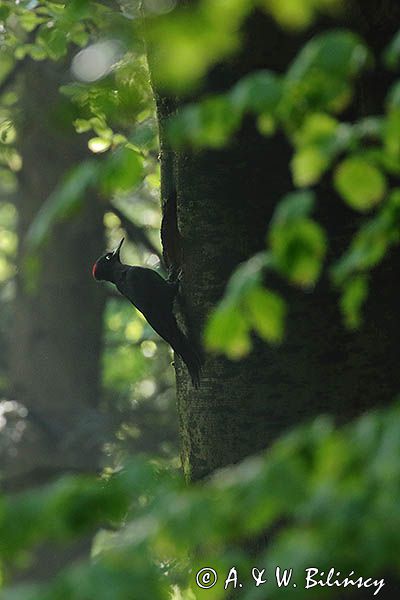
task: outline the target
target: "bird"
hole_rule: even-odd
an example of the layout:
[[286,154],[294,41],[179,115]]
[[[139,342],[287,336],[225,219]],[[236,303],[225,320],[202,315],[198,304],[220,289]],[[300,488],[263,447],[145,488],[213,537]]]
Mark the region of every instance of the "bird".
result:
[[106,253],[97,259],[92,268],[92,275],[96,281],[107,281],[113,283],[121,294],[131,302],[144,316],[149,324],[160,337],[164,339],[181,358],[186,365],[191,378],[192,383],[195,388],[199,388],[202,360],[191,342],[179,327],[173,312],[173,304],[179,289],[179,281],[171,282],[165,279],[153,269],[139,266],[131,266],[122,263],[120,257],[121,248],[125,238],[122,238],[115,250]]

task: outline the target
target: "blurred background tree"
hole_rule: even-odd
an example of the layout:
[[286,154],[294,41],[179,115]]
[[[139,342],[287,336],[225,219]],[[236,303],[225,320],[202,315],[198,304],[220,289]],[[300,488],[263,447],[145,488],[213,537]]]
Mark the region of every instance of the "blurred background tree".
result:
[[[399,64],[398,4],[393,0],[342,3],[334,0],[268,0],[101,2],[74,0],[67,2],[1,2],[1,154],[2,300],[5,310],[0,333],[5,343],[2,358],[2,449],[7,460],[2,473],[5,489],[20,489],[51,480],[62,472],[103,470],[103,479],[65,478],[36,492],[5,500],[0,525],[3,561],[26,566],[26,553],[40,541],[64,541],[55,563],[46,563],[43,573],[34,561],[24,577],[46,577],[78,552],[97,527],[106,524],[117,532],[99,532],[92,550],[95,562],[74,567],[50,586],[8,589],[8,598],[168,597],[194,597],[188,558],[218,555],[221,570],[236,562],[249,567],[241,551],[271,531],[277,533],[266,551],[262,543],[258,558],[270,567],[277,560],[303,568],[307,561],[334,562],[346,571],[367,566],[372,538],[377,548],[370,565],[372,575],[395,572],[391,555],[400,540],[383,523],[384,515],[396,523],[399,473],[392,460],[397,448],[397,408],[370,415],[339,431],[323,419],[284,438],[268,454],[217,476],[215,481],[184,490],[159,467],[179,465],[170,352],[137,313],[108,287],[95,287],[89,271],[98,254],[127,234],[131,243],[123,260],[181,275],[180,321],[204,344],[206,355],[200,390],[194,390],[179,359],[175,359],[182,462],[187,479],[196,480],[265,448],[288,427],[326,412],[343,422],[374,407],[387,405],[398,391],[397,340],[398,257],[391,250],[399,242],[400,196],[397,184],[400,171]],[[153,466],[139,461],[116,476],[130,455],[145,451],[153,457]],[[357,537],[357,557],[343,549]],[[223,592],[222,586],[207,592],[217,599]],[[244,591],[250,599],[265,591]],[[65,550],[72,539],[79,550]]]
[[[98,466],[102,436],[99,425],[99,402],[102,320],[104,297],[95,291],[88,276],[90,259],[103,248],[103,217],[94,197],[88,199],[83,209],[69,220],[58,224],[40,255],[30,256],[24,251],[27,232],[44,201],[67,171],[84,159],[86,151],[84,140],[76,141],[67,104],[58,105],[58,90],[66,65],[28,60],[19,78],[19,142],[22,164],[17,195],[19,253],[17,260],[17,280],[14,321],[10,343],[12,398],[27,408],[30,423],[40,444],[34,451],[28,446],[23,458],[21,444],[18,451],[19,460],[29,462],[20,474],[13,459],[10,471],[26,484],[38,477],[36,470],[94,469]],[[26,442],[31,435],[26,432],[23,437]]]

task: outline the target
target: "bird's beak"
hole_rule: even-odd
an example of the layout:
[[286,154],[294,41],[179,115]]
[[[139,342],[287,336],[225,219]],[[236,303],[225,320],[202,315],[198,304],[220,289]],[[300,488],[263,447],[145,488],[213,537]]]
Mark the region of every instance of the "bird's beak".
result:
[[118,246],[114,251],[114,256],[116,256],[119,261],[120,259],[120,250],[124,241],[125,238],[122,238]]

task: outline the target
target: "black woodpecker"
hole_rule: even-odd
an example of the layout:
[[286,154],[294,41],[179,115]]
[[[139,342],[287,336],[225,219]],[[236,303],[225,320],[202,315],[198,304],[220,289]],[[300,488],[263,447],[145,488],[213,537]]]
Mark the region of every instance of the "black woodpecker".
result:
[[143,314],[150,325],[173,349],[182,359],[187,367],[194,387],[199,387],[201,366],[201,361],[191,343],[178,326],[173,311],[173,303],[178,291],[179,284],[166,281],[154,270],[147,268],[122,264],[120,258],[120,250],[125,238],[123,238],[116,249],[101,256],[95,263],[92,270],[93,276],[97,281],[108,281],[115,284],[120,293],[124,296]]

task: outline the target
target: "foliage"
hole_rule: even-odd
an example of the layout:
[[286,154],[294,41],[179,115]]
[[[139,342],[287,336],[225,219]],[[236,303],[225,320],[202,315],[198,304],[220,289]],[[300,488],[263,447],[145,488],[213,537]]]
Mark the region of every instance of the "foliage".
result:
[[285,309],[280,297],[262,286],[262,273],[266,263],[265,256],[258,255],[241,265],[230,280],[225,298],[219,305],[209,322],[206,332],[206,340],[209,347],[214,350],[225,350],[231,359],[238,359],[247,353],[250,347],[250,333],[253,329],[263,338],[271,342],[279,342],[283,334],[282,325]]
[[[383,115],[363,118],[353,123],[340,122],[337,115],[348,107],[353,97],[355,80],[370,63],[370,53],[364,42],[352,32],[337,30],[315,36],[299,53],[284,75],[263,71],[246,76],[223,96],[210,97],[194,105],[187,106],[170,124],[171,139],[178,145],[221,147],[228,142],[246,114],[254,114],[261,134],[271,136],[279,128],[283,129],[294,148],[291,166],[293,185],[306,191],[293,196],[293,203],[301,211],[306,197],[310,198],[309,186],[317,186],[329,171],[333,170],[332,183],[339,196],[352,209],[360,213],[370,213],[378,207],[378,212],[361,226],[345,254],[330,267],[332,281],[341,293],[340,305],[346,325],[352,329],[361,325],[361,310],[368,293],[368,272],[384,259],[390,247],[399,242],[398,230],[399,226],[397,207],[398,189],[388,185],[400,172],[398,139],[399,127],[397,82],[389,89]],[[321,274],[328,243],[326,234],[317,222],[298,218],[295,223],[289,219],[278,228],[272,219],[265,253],[257,258],[260,269],[255,270],[252,285],[257,285],[263,272],[274,270],[294,285],[305,288],[316,285]],[[235,282],[246,270],[241,266],[227,287],[224,299],[211,316],[205,336],[209,349],[225,352],[229,357],[241,357],[249,351],[251,346],[249,334],[251,314],[242,308]],[[282,318],[285,311],[264,312],[264,320],[274,319],[278,331],[283,332]],[[395,63],[396,39],[386,52],[386,62]],[[273,343],[282,339],[281,335],[260,336]],[[278,204],[275,214],[284,209],[288,201],[286,197]],[[242,320],[233,327],[233,316]],[[229,114],[229,118],[218,118],[219,113]]]
[[[2,60],[0,70],[0,193],[14,194],[23,163],[19,152],[24,143],[20,125],[23,120],[19,104],[19,70],[29,60],[54,60],[65,66],[65,75],[60,92],[60,105],[61,127],[72,125],[87,141],[88,157],[69,171],[46,200],[32,224],[23,248],[30,253],[24,264],[27,283],[33,287],[42,247],[54,233],[54,224],[78,217],[85,201],[94,197],[105,214],[104,221],[108,248],[125,234],[135,243],[126,246],[127,259],[139,264],[158,265],[157,253],[159,246],[159,167],[156,159],[157,135],[154,107],[142,42],[132,36],[132,20],[100,3],[77,0],[66,5],[56,2],[0,2]],[[102,407],[113,421],[116,435],[107,441],[105,452],[110,462],[119,463],[128,452],[136,452],[144,448],[170,458],[176,456],[176,425],[172,417],[171,355],[161,341],[155,344],[154,335],[130,306],[113,297],[108,303],[104,323],[104,346],[102,376]],[[8,292],[8,301],[12,304],[16,237],[14,224],[10,233],[1,212],[3,253],[0,259],[0,275]],[[162,426],[160,431],[152,431],[151,422],[157,420]],[[6,249],[6,236],[12,236],[12,252]],[[9,316],[2,301],[2,321]],[[6,379],[1,371],[1,386],[6,390]],[[134,232],[142,232],[142,237],[135,238]],[[107,360],[111,354],[120,360]],[[127,427],[127,419],[136,426]],[[70,63],[72,78],[67,74]],[[60,119],[53,125],[60,128]],[[143,240],[149,240],[148,246],[143,245]]]
[[[0,554],[5,565],[4,574],[7,579],[7,568],[43,540],[63,541],[81,536],[97,527],[104,527],[94,538],[91,561],[70,566],[51,583],[24,588],[5,588],[2,596],[5,600],[111,598],[168,598],[174,588],[175,598],[225,598],[224,582],[231,566],[235,565],[243,585],[243,598],[279,597],[296,598],[339,597],[342,591],[320,588],[304,589],[303,585],[281,589],[271,583],[256,588],[251,576],[251,566],[257,566],[271,576],[277,565],[293,569],[299,583],[306,568],[317,565],[320,571],[333,565],[345,575],[351,572],[375,578],[387,577],[398,572],[399,536],[399,504],[400,468],[398,462],[400,431],[400,407],[396,403],[391,409],[365,415],[342,429],[335,428],[330,420],[323,417],[284,436],[266,454],[247,459],[239,465],[218,472],[208,481],[185,487],[180,478],[156,463],[137,459],[122,470],[99,479],[80,476],[69,476],[36,491],[2,499],[0,525]],[[219,573],[219,582],[211,590],[200,590],[195,583],[196,572],[209,565]],[[259,535],[267,537],[267,545],[250,559],[245,541]]]
[[[2,2],[2,16],[6,26],[6,45],[8,56],[59,59],[67,55],[69,44],[83,48],[73,59],[72,68],[77,80],[63,86],[62,91],[79,109],[80,115],[74,125],[81,134],[94,133],[88,142],[89,149],[98,155],[98,162],[80,166],[53,195],[34,226],[30,240],[40,240],[57,215],[61,216],[67,201],[78,206],[86,185],[92,185],[103,196],[123,194],[155,174],[155,163],[152,154],[156,147],[154,108],[144,53],[143,37],[145,33],[154,78],[158,84],[182,95],[191,92],[212,65],[239,49],[241,42],[239,26],[255,8],[269,12],[281,26],[296,29],[308,27],[320,12],[336,13],[341,3],[327,0],[308,0],[302,3],[265,1],[230,0],[221,4],[203,0],[190,8],[166,1],[120,4],[120,11],[100,3],[78,0],[64,5],[47,2],[21,3],[16,7],[7,2]],[[332,29],[314,37],[303,47],[283,75],[266,70],[248,74],[224,94],[206,97],[184,107],[169,124],[170,139],[177,146],[220,148],[228,143],[246,115],[254,115],[261,135],[271,136],[281,128],[294,148],[291,168],[294,187],[307,190],[319,184],[332,170],[332,186],[350,208],[363,214],[381,210],[361,227],[345,255],[331,266],[333,280],[341,294],[340,304],[346,323],[351,327],[360,326],[362,305],[367,296],[368,272],[383,259],[389,247],[396,243],[396,211],[392,208],[397,192],[391,186],[391,178],[400,172],[398,138],[400,123],[398,104],[400,84],[395,83],[387,92],[387,99],[380,116],[367,116],[352,123],[340,121],[339,116],[353,101],[356,79],[382,57],[373,57],[365,42],[352,31]],[[329,240],[317,222],[303,216],[301,220],[270,228],[264,257],[259,257],[246,269],[242,266],[226,290],[225,298],[211,317],[205,336],[208,347],[238,359],[251,349],[251,329],[273,344],[283,339],[285,303],[273,290],[264,288],[261,273],[272,269],[296,286],[307,288],[316,285],[322,272]],[[382,58],[386,68],[398,69],[398,35],[388,46]],[[237,281],[247,278],[247,292],[237,292]],[[7,112],[3,126],[4,131],[12,131],[12,120]],[[374,235],[380,242],[373,248],[364,241]]]
[[[297,30],[310,26],[320,13],[334,14],[341,3],[333,0],[224,0],[201,0],[188,7],[170,0],[113,3],[75,0],[69,2],[0,0],[2,62],[0,80],[4,84],[25,58],[71,62],[72,74],[59,91],[73,108],[76,133],[87,137],[88,150],[94,155],[73,169],[52,193],[30,230],[30,244],[33,249],[44,243],[53,224],[78,211],[89,192],[113,203],[105,217],[110,247],[125,226],[112,211],[112,206],[129,208],[126,198],[135,198],[133,218],[154,228],[155,202],[141,208],[138,196],[156,198],[159,186],[157,126],[143,38],[146,42],[156,83],[171,94],[192,98],[199,92],[198,102],[188,101],[167,126],[170,140],[178,148],[223,148],[241,127],[244,119],[253,118],[261,135],[285,134],[293,149],[291,164],[292,182],[267,225],[265,250],[241,264],[227,285],[225,296],[211,315],[205,334],[208,348],[238,360],[250,351],[252,332],[273,345],[284,339],[286,303],[273,287],[277,275],[301,290],[311,291],[327,268],[339,295],[345,322],[352,329],[360,326],[371,272],[399,242],[400,192],[395,182],[400,172],[400,84],[395,75],[380,114],[360,116],[350,123],[343,116],[356,97],[356,85],[367,68],[398,70],[400,53],[399,33],[381,56],[373,56],[365,42],[352,31],[332,29],[310,39],[283,74],[265,70],[247,74],[223,94],[201,97],[201,80],[212,66],[237,52],[241,44],[240,26],[255,9],[268,12],[281,27]],[[344,574],[358,569],[376,577],[398,570],[399,526],[399,407],[367,416],[340,431],[323,418],[284,437],[266,454],[215,475],[210,481],[184,488],[180,480],[157,465],[140,460],[104,478],[66,477],[42,490],[0,499],[0,553],[4,566],[4,600],[118,598],[169,598],[172,590],[176,598],[225,597],[221,578],[214,589],[202,593],[193,583],[197,569],[209,565],[225,575],[233,564],[249,575],[249,555],[243,551],[249,539],[266,535],[269,545],[253,561],[270,574],[277,563],[301,571],[315,563],[321,568],[335,564]],[[159,352],[142,320],[113,300],[105,314],[106,351],[119,355],[119,362],[106,361],[103,377],[104,390],[133,409],[141,398],[162,397],[149,362]],[[9,579],[10,564],[22,564],[31,550],[45,540],[60,543],[92,533],[101,526],[93,544],[92,561],[72,566],[51,583],[13,588]],[[343,256],[327,266],[329,238],[316,218],[321,182],[328,182],[348,208],[359,215],[360,225]],[[0,182],[2,193],[14,193],[22,164],[18,149],[18,116],[14,86],[0,90]],[[11,223],[1,259],[8,279],[16,240]],[[265,597],[265,588],[248,584],[243,598]],[[119,441],[138,434],[122,424],[117,435]],[[312,597],[315,591],[297,588],[292,597]],[[137,365],[128,382],[124,377],[127,363]],[[271,599],[285,591],[268,589]],[[170,360],[164,351],[161,369]]]
[[213,314],[206,329],[206,342],[211,350],[223,350],[231,358],[240,358],[248,352],[250,347],[250,333],[252,329],[263,339],[271,343],[278,343],[283,339],[286,307],[281,297],[263,286],[263,279],[270,271],[274,271],[289,279],[293,284],[306,288],[313,286],[318,278],[320,273],[327,246],[325,232],[309,215],[314,208],[315,198],[311,191],[291,192],[279,203],[271,220],[268,235],[270,251],[257,255],[241,265],[231,278],[224,298]]

